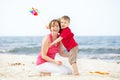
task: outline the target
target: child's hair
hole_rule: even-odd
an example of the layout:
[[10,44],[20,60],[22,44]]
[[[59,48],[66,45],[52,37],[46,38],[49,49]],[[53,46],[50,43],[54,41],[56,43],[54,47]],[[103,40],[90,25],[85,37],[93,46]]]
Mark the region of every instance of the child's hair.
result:
[[68,20],[69,24],[70,22],[70,17],[65,15],[60,18],[63,19]]
[[55,25],[55,23],[58,23],[60,29],[61,29],[60,22],[58,19],[52,19],[54,20],[50,21],[48,28],[49,29],[51,30],[51,27]]

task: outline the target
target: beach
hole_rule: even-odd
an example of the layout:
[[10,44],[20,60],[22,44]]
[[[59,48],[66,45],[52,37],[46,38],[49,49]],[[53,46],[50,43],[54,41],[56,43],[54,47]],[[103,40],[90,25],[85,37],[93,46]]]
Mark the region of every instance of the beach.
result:
[[[79,76],[67,75],[59,75],[45,76],[43,77],[39,76],[39,72],[37,71],[35,62],[36,62],[37,55],[26,55],[10,54],[0,54],[0,80],[120,80],[120,63],[118,62],[106,62],[102,60],[98,59],[89,59],[85,58],[77,59],[77,62],[80,74]],[[56,59],[58,59],[62,60],[63,64],[64,64],[70,67],[71,69],[71,67],[68,62],[67,58],[63,58],[59,56],[57,56]]]

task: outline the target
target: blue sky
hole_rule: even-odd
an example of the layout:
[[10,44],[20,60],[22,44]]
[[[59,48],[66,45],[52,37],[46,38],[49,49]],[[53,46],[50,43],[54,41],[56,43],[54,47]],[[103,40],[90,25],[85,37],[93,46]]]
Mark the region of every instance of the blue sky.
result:
[[[53,19],[58,18],[64,15],[68,15],[71,19],[70,27],[72,31],[75,35],[86,36],[101,36],[120,35],[120,0],[0,0],[0,36],[42,36],[47,34],[50,32],[45,27],[49,22],[49,21]],[[37,8],[40,12],[39,16],[33,16],[29,11],[29,9],[32,7]]]

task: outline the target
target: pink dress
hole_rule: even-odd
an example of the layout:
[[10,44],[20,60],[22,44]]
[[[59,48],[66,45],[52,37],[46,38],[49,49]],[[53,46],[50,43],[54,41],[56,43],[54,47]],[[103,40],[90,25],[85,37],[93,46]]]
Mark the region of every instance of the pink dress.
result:
[[[47,56],[48,56],[53,59],[55,58],[56,53],[59,53],[60,49],[60,43],[58,43],[57,46],[53,45],[54,46],[49,47],[47,54]],[[48,62],[42,58],[41,53],[41,51],[39,55],[38,54],[36,65],[39,65],[43,63]],[[50,33],[49,35],[51,43],[53,42],[52,35]]]
[[[36,61],[37,66],[36,66],[38,71],[41,72],[50,72],[52,76],[53,75],[57,75],[68,74],[72,74],[72,70],[68,67],[62,64],[63,65],[59,66],[57,64],[50,62],[47,61],[42,58],[41,53],[40,53],[37,58],[37,63]],[[54,46],[54,45],[50,47],[49,48],[47,54],[50,58],[54,59],[57,52],[58,54],[60,50],[60,43],[58,43],[57,46]],[[49,33],[50,41],[53,42],[52,35],[50,34]]]

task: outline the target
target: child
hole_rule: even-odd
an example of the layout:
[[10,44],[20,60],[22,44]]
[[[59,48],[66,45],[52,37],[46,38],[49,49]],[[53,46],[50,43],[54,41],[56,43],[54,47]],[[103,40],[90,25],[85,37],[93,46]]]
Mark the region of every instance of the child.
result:
[[60,36],[54,41],[51,43],[51,46],[58,43],[58,42],[62,41],[62,42],[64,46],[67,50],[69,53],[69,61],[72,66],[73,70],[73,75],[79,75],[78,68],[76,62],[77,55],[78,51],[78,45],[74,38],[74,34],[73,34],[68,26],[69,26],[70,22],[70,18],[68,16],[64,16],[60,18],[61,26]]

